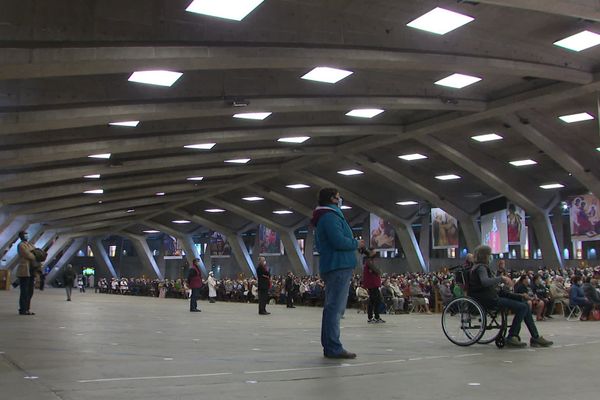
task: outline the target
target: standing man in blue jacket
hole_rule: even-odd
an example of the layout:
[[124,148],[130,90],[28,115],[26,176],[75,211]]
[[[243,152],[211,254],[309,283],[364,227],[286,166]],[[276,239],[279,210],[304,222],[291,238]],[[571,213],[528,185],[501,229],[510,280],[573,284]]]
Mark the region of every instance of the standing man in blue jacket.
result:
[[314,210],[311,222],[315,229],[316,244],[320,256],[319,265],[320,275],[325,283],[325,301],[322,320],[321,340],[325,358],[352,359],[357,355],[344,349],[340,341],[340,318],[346,306],[350,283],[354,269],[357,263],[356,250],[365,248],[365,241],[353,239],[352,231],[341,210],[342,200],[338,190],[334,188],[324,188],[319,191],[318,198],[318,207]]

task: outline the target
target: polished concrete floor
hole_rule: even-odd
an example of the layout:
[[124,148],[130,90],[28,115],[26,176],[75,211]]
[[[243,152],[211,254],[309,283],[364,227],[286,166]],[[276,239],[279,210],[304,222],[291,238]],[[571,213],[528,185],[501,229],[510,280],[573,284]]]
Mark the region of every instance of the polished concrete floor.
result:
[[595,399],[598,392],[598,367],[600,359],[600,322],[567,322],[563,318],[538,323],[540,331],[557,344],[551,349],[498,350],[494,345],[477,345],[465,348],[452,345],[442,334],[439,315],[387,315],[387,324],[367,326],[365,315],[349,309],[343,324],[343,342],[347,348],[358,353],[357,360],[343,361],[323,359],[320,342],[320,308],[270,306],[271,316],[257,316],[257,305],[233,303],[201,303],[202,313],[189,314],[187,301],[74,292],[73,302],[66,302],[62,290],[51,289],[35,293],[32,305],[35,316],[17,316],[18,291],[0,292],[0,399],[246,399],[436,399]]

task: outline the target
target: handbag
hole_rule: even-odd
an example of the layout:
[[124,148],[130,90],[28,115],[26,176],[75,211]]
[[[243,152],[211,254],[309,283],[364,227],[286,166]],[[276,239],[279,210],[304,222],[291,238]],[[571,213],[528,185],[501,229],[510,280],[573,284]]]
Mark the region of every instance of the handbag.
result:
[[594,309],[590,314],[590,319],[596,321],[600,321],[600,310],[598,309]]

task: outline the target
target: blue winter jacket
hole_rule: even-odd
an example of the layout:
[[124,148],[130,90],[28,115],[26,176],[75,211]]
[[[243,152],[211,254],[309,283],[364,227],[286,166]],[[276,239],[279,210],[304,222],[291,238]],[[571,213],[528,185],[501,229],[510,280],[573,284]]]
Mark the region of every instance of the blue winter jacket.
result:
[[352,231],[341,210],[336,206],[332,204],[324,207],[319,207],[314,211],[313,223],[316,227],[315,238],[320,257],[319,262],[319,269],[321,274],[340,269],[354,269],[357,263],[356,253],[358,242],[353,236]]

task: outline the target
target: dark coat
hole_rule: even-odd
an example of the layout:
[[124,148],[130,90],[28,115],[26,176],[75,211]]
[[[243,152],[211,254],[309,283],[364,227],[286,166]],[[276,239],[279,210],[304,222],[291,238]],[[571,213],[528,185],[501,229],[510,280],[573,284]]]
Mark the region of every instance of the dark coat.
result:
[[258,286],[258,290],[261,291],[265,291],[269,289],[270,287],[270,276],[271,276],[270,272],[266,267],[260,266],[257,269]]

